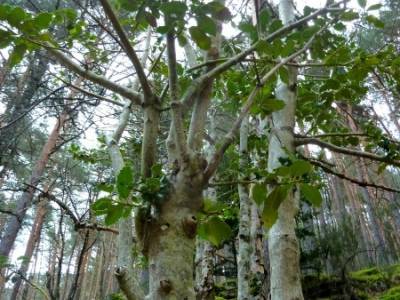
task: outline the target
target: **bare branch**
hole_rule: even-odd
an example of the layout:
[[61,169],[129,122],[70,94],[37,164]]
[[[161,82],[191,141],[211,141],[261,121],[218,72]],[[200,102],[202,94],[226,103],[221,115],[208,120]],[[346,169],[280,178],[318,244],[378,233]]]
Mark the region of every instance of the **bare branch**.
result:
[[42,44],[53,57],[62,65],[68,69],[74,72],[83,78],[91,81],[128,99],[138,105],[142,105],[143,101],[142,96],[138,93],[133,90],[119,85],[106,78],[95,73],[82,67],[76,63],[59,50],[54,48],[49,44]]
[[64,80],[60,79],[69,86],[78,91],[87,95],[91,97],[97,98],[106,102],[122,107],[124,106],[124,104],[120,102],[114,100],[103,96],[92,92],[82,88],[72,83],[67,82]]
[[362,181],[347,176],[334,170],[333,170],[320,161],[308,157],[302,156],[304,159],[308,161],[312,164],[320,168],[327,173],[331,174],[337,177],[348,181],[358,185],[362,187],[370,187],[387,191],[396,193],[400,193],[400,190],[381,185],[379,185]]
[[71,210],[67,205],[48,192],[30,184],[24,183],[24,184],[30,188],[32,188],[40,192],[40,198],[45,198],[57,204],[70,218],[74,224],[75,230],[84,229],[91,229],[99,231],[104,231],[111,232],[118,235],[118,231],[112,228],[100,226],[95,223],[92,224],[86,223],[81,222],[78,218]]
[[177,150],[181,159],[185,160],[187,156],[187,152],[184,135],[182,111],[182,104],[179,100],[178,81],[177,74],[176,61],[175,38],[173,33],[169,32],[167,35],[167,47],[168,63],[169,85],[169,92],[171,100],[171,110],[172,118],[171,127],[175,143],[176,143]]
[[366,158],[372,160],[382,162],[399,167],[400,167],[400,161],[391,159],[385,156],[380,156],[376,154],[368,152],[361,151],[337,146],[333,144],[320,140],[316,138],[297,138],[295,141],[295,146],[299,146],[307,144],[311,144],[319,146],[322,148],[325,148],[335,152],[353,156]]
[[142,65],[126,34],[119,21],[116,15],[108,1],[109,0],[100,0],[101,3],[105,12],[112,24],[115,31],[120,39],[124,49],[129,58],[133,64],[137,73],[138,78],[144,93],[144,97],[146,104],[150,104],[153,100],[153,93],[148,81]]

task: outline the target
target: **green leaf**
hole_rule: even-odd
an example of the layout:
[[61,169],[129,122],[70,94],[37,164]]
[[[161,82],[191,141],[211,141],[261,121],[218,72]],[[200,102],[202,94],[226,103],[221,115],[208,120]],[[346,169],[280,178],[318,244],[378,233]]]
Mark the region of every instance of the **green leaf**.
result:
[[300,190],[304,197],[313,205],[317,207],[319,207],[322,203],[323,200],[318,188],[314,186],[307,184],[304,183],[300,185]]
[[290,175],[291,173],[290,167],[286,166],[282,166],[276,169],[275,170],[275,174],[278,176],[286,177]]
[[194,41],[199,47],[200,48],[204,50],[208,50],[210,48],[211,44],[211,40],[200,28],[196,26],[193,26],[189,28],[189,32],[191,36]]
[[212,216],[199,224],[198,231],[198,235],[202,238],[209,241],[216,246],[218,246],[224,241],[230,238],[232,234],[232,231],[229,225],[227,225],[224,221],[220,220],[217,216]]
[[212,16],[218,20],[223,21],[227,21],[231,19],[233,17],[232,16],[228,8],[226,8],[223,4],[218,1],[212,1],[208,3],[204,6],[204,7],[210,10]]
[[367,10],[370,11],[374,10],[378,10],[384,5],[380,4],[376,4],[369,6]]
[[161,26],[157,27],[157,32],[163,34],[165,34],[169,32],[172,28],[169,26]]
[[359,138],[358,138],[354,136],[351,136],[347,138],[347,142],[351,145],[354,146],[358,146],[359,144]]
[[91,209],[92,209],[95,215],[103,215],[108,214],[108,212],[112,205],[112,199],[110,198],[104,197],[106,198],[101,198],[96,201],[91,205]]
[[182,34],[180,34],[176,37],[178,38],[178,42],[181,47],[183,47],[187,44],[187,40],[185,36]]
[[265,30],[271,18],[271,17],[270,13],[268,9],[264,9],[260,12],[259,17],[259,24],[262,30]]
[[357,13],[353,11],[346,11],[348,12],[344,12],[341,16],[340,19],[343,21],[352,21],[359,18],[359,17],[358,13]]
[[119,4],[119,6],[128,11],[137,11],[141,3],[142,2],[137,1],[125,0],[116,0],[117,4]]
[[335,30],[342,31],[343,31],[347,28],[346,27],[343,23],[339,22],[340,23],[337,23],[333,26]]
[[205,198],[203,202],[203,211],[207,213],[217,213],[222,211],[226,206],[225,204],[220,202],[220,201],[213,200],[209,198]]
[[367,1],[365,0],[357,0],[359,5],[363,8],[365,8],[366,4]]
[[0,20],[7,20],[9,15],[9,14],[13,8],[12,6],[6,4],[4,5],[0,5]]
[[256,34],[257,30],[255,26],[251,23],[247,21],[243,21],[245,22],[241,22],[238,27],[240,30],[248,34],[252,37]]
[[111,206],[109,207],[108,212],[106,216],[104,221],[106,225],[111,225],[115,223],[121,218],[124,216],[124,206],[121,204],[113,206]]
[[291,175],[294,177],[299,177],[312,171],[312,165],[308,162],[304,160],[298,160],[294,162],[293,163],[293,164],[289,166]]
[[46,29],[47,29],[52,21],[53,17],[53,15],[49,13],[45,12],[43,13],[41,13],[35,17],[33,21],[35,25],[39,30]]
[[124,166],[124,167],[119,173],[117,177],[116,185],[118,194],[120,198],[124,199],[128,198],[128,197],[133,186],[133,174],[132,169],[128,166]]
[[282,81],[283,82],[287,84],[289,84],[289,74],[287,69],[283,67],[281,67],[278,72],[279,73],[279,77]]
[[114,190],[114,186],[112,184],[102,183],[98,183],[100,184],[96,184],[98,185],[96,186],[99,191],[102,191],[110,193]]
[[12,67],[20,63],[24,56],[27,50],[27,48],[26,44],[22,43],[15,46],[10,56],[10,61],[9,59],[10,65]]
[[368,15],[366,18],[366,21],[377,28],[382,29],[386,26],[385,25],[384,22],[379,19],[376,17],[372,15]]
[[25,12],[21,7],[14,7],[9,13],[7,19],[9,23],[13,26],[17,27],[29,16]]
[[10,45],[13,40],[12,34],[7,31],[3,30],[0,29],[0,49],[6,48],[6,47]]
[[0,268],[6,267],[11,265],[9,263],[8,261],[8,257],[3,255],[0,255]]
[[183,19],[184,16],[187,10],[187,7],[185,3],[178,1],[172,1],[170,2],[162,3],[160,6],[160,10],[166,15],[172,18],[177,19]]
[[160,164],[156,164],[151,167],[151,176],[154,177],[161,177],[162,175],[162,165]]
[[209,34],[215,36],[217,32],[217,27],[215,21],[211,18],[207,16],[204,15],[200,17],[197,20],[198,27],[204,32]]
[[261,217],[264,223],[264,227],[271,228],[272,226],[276,221],[278,217],[278,209],[280,205],[286,198],[292,186],[293,185],[287,184],[289,185],[281,185],[275,188],[268,196],[265,202]]
[[261,106],[262,111],[266,114],[269,114],[273,112],[278,111],[284,108],[285,107],[285,103],[283,100],[275,99],[268,99],[264,101]]
[[265,184],[258,183],[260,184],[255,184],[252,188],[251,192],[252,198],[256,203],[257,205],[261,205],[265,200],[267,197],[267,189]]
[[283,27],[283,24],[281,20],[277,19],[275,19],[271,24],[269,30],[269,32],[274,32],[278,30]]

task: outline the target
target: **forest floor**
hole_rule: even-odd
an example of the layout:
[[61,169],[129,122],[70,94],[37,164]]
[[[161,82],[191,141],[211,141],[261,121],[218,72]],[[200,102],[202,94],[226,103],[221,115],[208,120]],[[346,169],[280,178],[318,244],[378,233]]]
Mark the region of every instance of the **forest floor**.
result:
[[324,275],[316,276],[309,276],[305,278],[303,283],[304,289],[305,299],[310,300],[377,300],[400,300],[400,264],[383,267],[375,267],[364,269],[350,273],[341,277],[328,276]]

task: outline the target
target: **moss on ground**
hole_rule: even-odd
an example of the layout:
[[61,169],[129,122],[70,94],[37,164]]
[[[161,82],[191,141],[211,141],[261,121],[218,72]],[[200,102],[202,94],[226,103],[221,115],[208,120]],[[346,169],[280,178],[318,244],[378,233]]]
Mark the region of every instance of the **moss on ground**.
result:
[[345,279],[333,276],[322,275],[318,276],[306,276],[303,281],[305,299],[314,300],[332,300],[341,299],[364,300],[400,300],[400,264],[380,268],[376,267],[368,268],[349,273]]
[[390,289],[389,290],[378,297],[379,300],[399,300],[400,298],[400,286],[397,286]]

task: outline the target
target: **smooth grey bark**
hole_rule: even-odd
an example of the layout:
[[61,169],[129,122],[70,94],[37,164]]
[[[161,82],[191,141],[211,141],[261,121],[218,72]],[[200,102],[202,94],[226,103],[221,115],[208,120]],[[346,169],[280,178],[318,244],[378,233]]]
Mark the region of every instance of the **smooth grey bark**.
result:
[[[251,223],[251,218],[250,210],[251,204],[247,185],[240,183],[238,185],[239,200],[240,200],[239,204],[240,208],[239,213],[238,254],[237,259],[237,300],[247,300],[251,299],[250,290],[250,262],[252,250],[250,233]],[[248,146],[249,122],[248,117],[243,120],[240,128],[239,163],[241,172],[245,172],[248,167],[248,163],[249,159],[248,154]],[[239,175],[239,181],[243,179],[243,175]]]
[[[119,220],[118,225],[119,232],[118,236],[117,261],[117,266],[116,275],[121,289],[129,300],[136,300],[144,297],[142,293],[133,271],[133,263],[132,250],[134,245],[133,242],[133,226],[132,217],[129,217]],[[124,130],[127,125],[130,116],[131,104],[127,103],[121,113],[119,122],[112,136],[107,143],[109,155],[111,159],[114,175],[117,176],[124,166],[123,158],[118,146],[118,143]]]
[[[278,210],[278,218],[275,224],[271,228],[268,233],[269,252],[271,273],[271,300],[302,300],[303,296],[302,292],[299,259],[300,252],[299,245],[295,232],[295,216],[298,211],[298,194],[293,191],[289,191],[288,196],[282,200],[281,204]],[[292,67],[288,67],[289,81],[287,85],[279,79],[275,92],[277,98],[282,99],[285,103],[285,107],[281,110],[273,113],[271,117],[271,124],[272,124],[269,147],[268,168],[270,172],[282,165],[279,160],[282,157],[287,157],[286,151],[294,152],[294,141],[293,132],[295,124],[296,92],[297,71]],[[289,0],[280,0],[279,5],[279,15],[284,25],[287,25],[295,20],[293,2]]]

